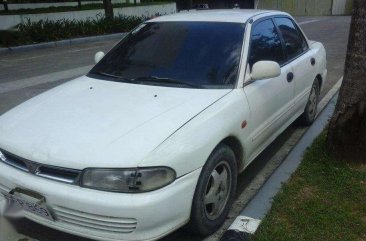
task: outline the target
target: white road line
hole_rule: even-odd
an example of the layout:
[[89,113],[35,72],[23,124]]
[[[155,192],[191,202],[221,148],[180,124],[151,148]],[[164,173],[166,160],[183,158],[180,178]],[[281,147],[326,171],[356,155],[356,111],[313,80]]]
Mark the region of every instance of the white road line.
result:
[[[16,58],[7,60],[3,60],[11,63],[15,63],[19,61],[23,61],[32,59],[36,59],[40,58],[56,56],[60,55],[64,55],[66,53],[70,53],[86,51],[92,49],[101,49],[105,47],[103,46],[92,46],[94,47],[74,49],[57,52],[54,52],[45,54],[37,55],[29,57]],[[112,44],[111,46],[113,46]]]
[[300,22],[299,21],[299,25],[303,25],[315,22],[321,21],[323,19],[317,19],[315,20],[311,20]]
[[9,59],[1,60],[4,61],[11,63],[15,63],[19,61],[29,60],[34,59],[41,58],[45,57],[54,56],[65,54],[65,52],[68,52],[66,51],[60,51],[62,52],[58,52],[43,54],[41,54],[29,57],[24,57]]
[[241,232],[249,233],[250,234],[254,234],[259,226],[261,222],[261,220],[260,220],[245,216],[238,216],[232,224],[228,229],[231,230],[235,230]]
[[14,66],[8,63],[4,60],[0,60],[0,67],[9,67]]
[[88,65],[90,66],[85,66],[67,70],[63,71],[56,72],[39,76],[8,82],[0,84],[0,94],[20,89],[37,85],[47,83],[54,82],[59,80],[75,78],[83,75],[87,73],[93,66],[94,65]]
[[[41,58],[53,56],[62,55],[66,53],[72,53],[86,51],[93,49],[104,49],[106,45],[97,45],[99,46],[95,46],[86,48],[81,48],[73,49],[57,52],[53,52],[45,54],[37,55],[29,57],[23,57],[11,59],[7,59],[1,60],[4,62],[11,63],[15,63],[19,61],[23,61],[32,59],[36,59]],[[114,46],[115,43],[111,44],[109,44],[110,46],[110,48]],[[55,47],[56,49],[58,48],[56,47]],[[117,39],[116,42],[118,41]]]
[[94,49],[100,49],[104,47],[105,46],[92,46],[94,47],[82,48],[70,50],[66,51],[70,53],[71,53],[84,51]]
[[[46,54],[44,55],[39,55],[23,58],[18,58],[7,60],[5,61],[10,62],[14,62],[28,60],[40,58],[50,56],[52,56],[52,54]],[[63,52],[62,54],[64,54]]]

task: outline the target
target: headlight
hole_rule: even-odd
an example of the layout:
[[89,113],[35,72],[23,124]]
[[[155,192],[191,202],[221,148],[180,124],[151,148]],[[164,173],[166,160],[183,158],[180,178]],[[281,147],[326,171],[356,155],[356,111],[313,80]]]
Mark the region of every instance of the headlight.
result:
[[166,167],[150,167],[146,168],[120,169],[109,169],[89,168],[84,170],[81,177],[80,184],[83,187],[107,191],[118,192],[124,192],[128,193],[135,192],[146,192],[155,190],[163,187],[173,182],[176,178],[176,174],[174,170],[170,168]]

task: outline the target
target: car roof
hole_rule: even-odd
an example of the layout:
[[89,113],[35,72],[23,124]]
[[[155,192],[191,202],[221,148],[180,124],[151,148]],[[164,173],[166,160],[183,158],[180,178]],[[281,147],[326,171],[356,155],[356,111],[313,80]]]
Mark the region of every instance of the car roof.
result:
[[255,16],[272,13],[277,14],[285,13],[278,11],[269,10],[237,9],[228,9],[226,10],[198,10],[182,11],[178,13],[174,14],[161,16],[150,20],[147,22],[154,22],[177,21],[194,21],[215,22],[230,22],[245,23],[249,19]]

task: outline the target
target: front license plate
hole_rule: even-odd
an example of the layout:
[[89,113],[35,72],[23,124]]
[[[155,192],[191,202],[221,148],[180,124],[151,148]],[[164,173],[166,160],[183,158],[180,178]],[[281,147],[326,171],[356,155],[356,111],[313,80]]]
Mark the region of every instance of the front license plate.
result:
[[54,219],[47,207],[34,201],[27,200],[26,198],[18,196],[13,194],[7,193],[3,193],[3,194],[7,200],[6,208],[5,209],[7,213],[18,212],[23,210],[27,212],[29,212],[41,217],[49,220],[54,221]]

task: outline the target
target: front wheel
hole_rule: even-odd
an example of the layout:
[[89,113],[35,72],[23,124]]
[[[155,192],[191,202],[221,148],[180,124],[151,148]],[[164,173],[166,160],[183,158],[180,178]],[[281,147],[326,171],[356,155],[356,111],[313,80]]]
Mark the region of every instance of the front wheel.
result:
[[311,90],[306,107],[305,108],[304,112],[301,117],[301,118],[303,124],[308,126],[310,125],[314,122],[317,112],[317,110],[319,95],[320,90],[319,81],[316,79],[313,84]]
[[190,231],[203,236],[209,235],[216,231],[224,222],[234,199],[237,179],[237,167],[234,153],[231,148],[225,145],[219,145],[210,156],[203,168],[197,184],[193,200],[190,221],[187,227]]

